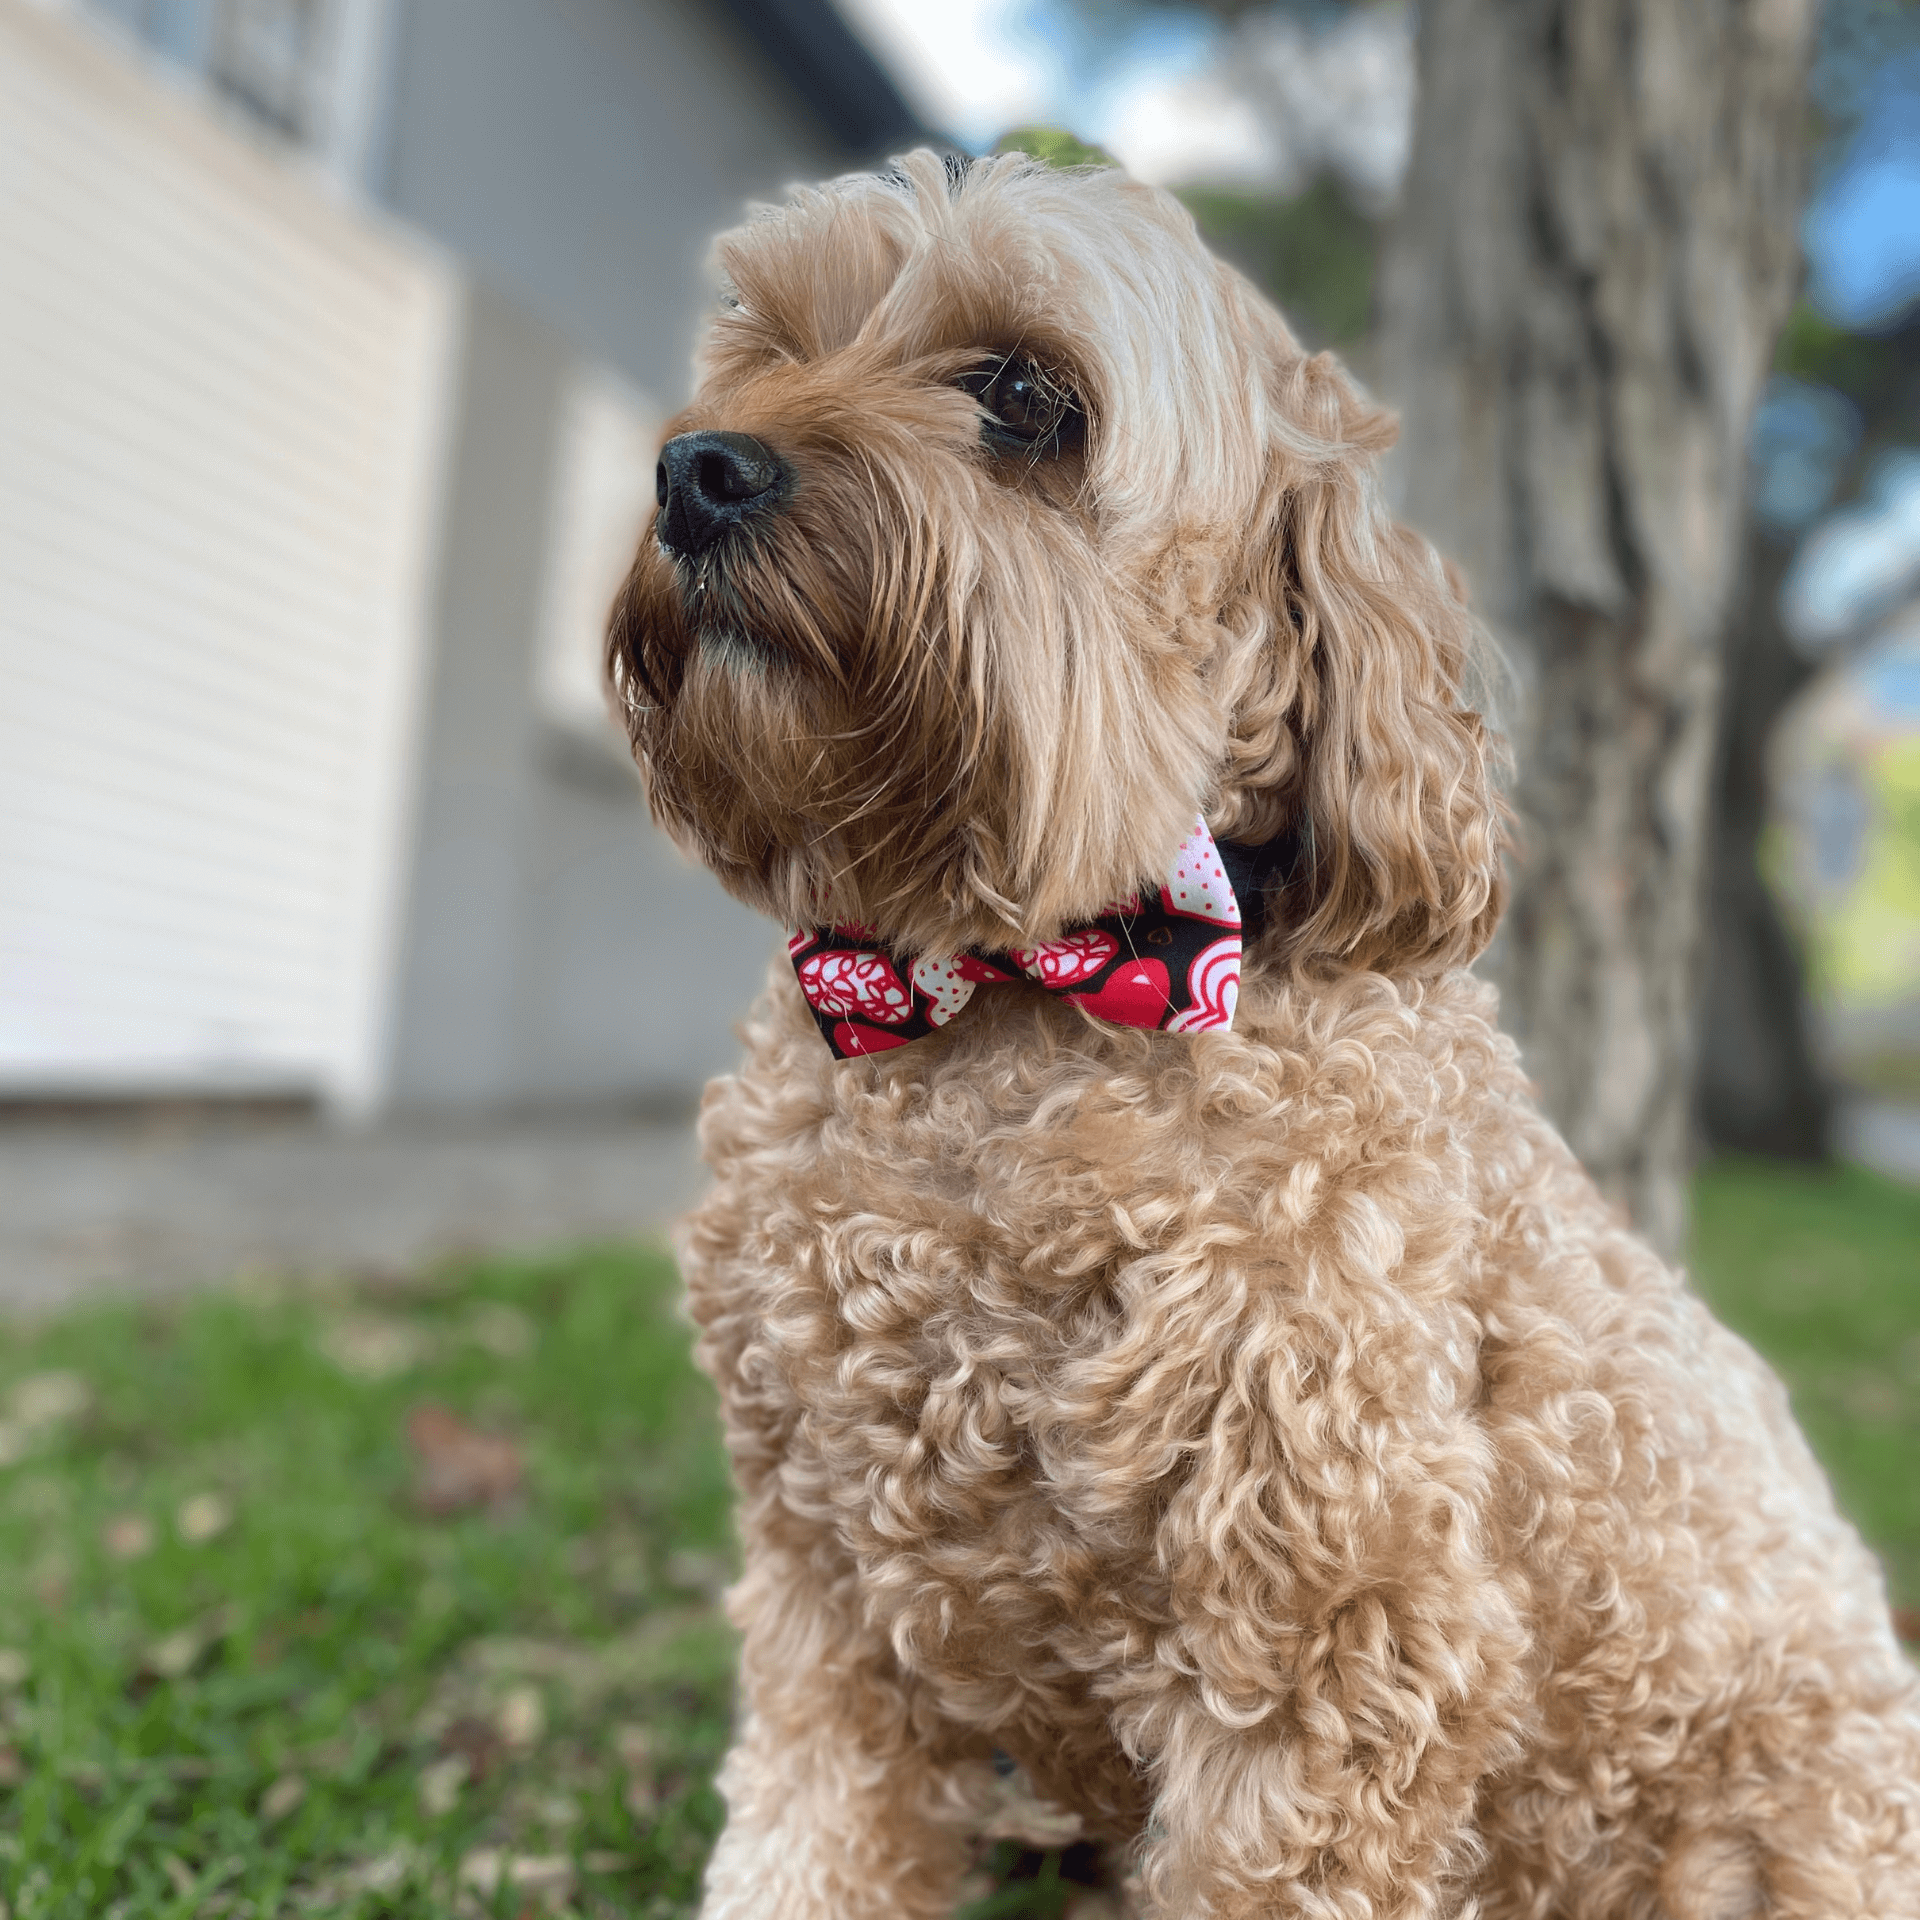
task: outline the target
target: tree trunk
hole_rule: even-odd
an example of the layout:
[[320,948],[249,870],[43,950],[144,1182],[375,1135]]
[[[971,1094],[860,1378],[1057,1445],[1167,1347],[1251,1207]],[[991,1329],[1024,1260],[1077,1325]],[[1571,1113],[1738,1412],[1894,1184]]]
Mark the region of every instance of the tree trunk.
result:
[[1683,1238],[1709,791],[1726,634],[1737,597],[1748,425],[1796,279],[1804,84],[1814,0],[1423,0],[1419,40],[1420,105],[1408,188],[1382,272],[1382,384],[1403,410],[1403,512],[1465,564],[1477,604],[1515,670],[1504,719],[1516,750],[1520,831],[1513,903],[1490,963],[1545,1104],[1598,1180],[1669,1251]]
[[1752,531],[1741,595],[1730,633],[1709,855],[1706,961],[1696,1096],[1700,1128],[1710,1147],[1806,1161],[1823,1161],[1829,1156],[1833,1099],[1811,1042],[1800,956],[1761,872],[1761,847],[1768,816],[1767,752],[1775,723],[1814,671],[1792,648],[1778,614],[1778,592],[1792,548]]

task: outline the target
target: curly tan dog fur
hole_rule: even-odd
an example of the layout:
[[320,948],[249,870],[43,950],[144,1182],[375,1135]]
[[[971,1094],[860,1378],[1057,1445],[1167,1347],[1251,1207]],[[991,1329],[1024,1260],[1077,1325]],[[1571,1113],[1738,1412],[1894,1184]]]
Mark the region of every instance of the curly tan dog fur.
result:
[[744,1710],[706,1902],[709,1920],[875,1920],[948,1913],[998,1749],[1133,1861],[1145,1912],[1222,1920],[1727,1920],[1920,1915],[1920,1691],[1893,1638],[1876,1566],[1834,1508],[1774,1379],[1610,1213],[1532,1100],[1486,989],[1464,973],[1500,909],[1500,824],[1488,736],[1460,695],[1471,624],[1431,550],[1384,515],[1373,470],[1391,424],[1200,243],[1179,205],[1112,172],[1055,174],[1016,157],[950,174],[924,153],[892,173],[804,191],[721,242],[727,292],[707,336],[700,394],[673,430],[744,435],[790,483],[710,545],[645,543],[615,613],[609,653],[658,818],[738,896],[788,921],[866,923],[905,952],[1047,939],[1160,868],[1199,810],[1223,839],[1300,841],[1249,960],[1234,1030],[1183,1036],[1103,1026],[1035,988],[995,987],[938,1034],[877,1058],[833,1061],[783,966],[749,1024],[745,1067],[709,1091],[702,1136],[717,1182],[685,1233],[686,1271],[741,1490]]

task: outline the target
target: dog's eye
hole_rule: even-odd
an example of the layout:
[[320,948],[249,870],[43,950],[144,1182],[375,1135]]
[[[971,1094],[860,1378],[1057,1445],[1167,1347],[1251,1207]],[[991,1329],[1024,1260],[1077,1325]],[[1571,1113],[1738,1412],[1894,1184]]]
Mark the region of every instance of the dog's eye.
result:
[[1080,411],[1071,392],[1034,362],[1016,356],[959,375],[958,384],[978,401],[987,417],[982,430],[989,443],[1008,449],[1053,450],[1042,443],[1059,443],[1080,423]]

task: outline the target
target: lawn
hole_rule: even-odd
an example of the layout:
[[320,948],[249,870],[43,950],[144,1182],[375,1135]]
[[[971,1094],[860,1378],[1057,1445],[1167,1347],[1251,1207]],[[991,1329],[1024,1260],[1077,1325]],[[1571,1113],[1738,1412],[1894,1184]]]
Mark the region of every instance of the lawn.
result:
[[259,1284],[182,1303],[79,1312],[7,1340],[0,1453],[18,1456],[0,1479],[0,1714],[6,1725],[0,1880],[17,1920],[36,1916],[521,1913],[527,1907],[625,1915],[688,1913],[720,1807],[708,1783],[727,1731],[732,1647],[712,1603],[727,1574],[727,1490],[708,1388],[689,1368],[669,1262],[659,1254],[600,1250],[542,1264],[463,1267],[396,1288],[290,1292]]
[[[261,1280],[182,1302],[89,1309],[0,1336],[0,1884],[15,1920],[185,1920],[198,1915],[683,1915],[694,1911],[700,1863],[720,1815],[708,1781],[727,1734],[731,1648],[713,1601],[727,1574],[727,1493],[707,1389],[690,1368],[669,1265],[658,1253],[604,1248],[539,1262],[463,1264],[402,1285],[283,1288]],[[1849,1506],[1881,1548],[1903,1602],[1920,1606],[1920,1197],[1853,1170],[1826,1176],[1724,1164],[1699,1180],[1696,1277],[1719,1311],[1777,1360]],[[1007,1883],[977,1913],[1057,1915],[1070,1892],[1058,1862],[995,1860]]]
[[1766,1355],[1792,1391],[1795,1409],[1845,1508],[1882,1555],[1895,1601],[1920,1626],[1920,1604],[1920,1192],[1854,1167],[1820,1172],[1761,1162],[1724,1162],[1704,1170],[1695,1183],[1694,1283],[1720,1317]]

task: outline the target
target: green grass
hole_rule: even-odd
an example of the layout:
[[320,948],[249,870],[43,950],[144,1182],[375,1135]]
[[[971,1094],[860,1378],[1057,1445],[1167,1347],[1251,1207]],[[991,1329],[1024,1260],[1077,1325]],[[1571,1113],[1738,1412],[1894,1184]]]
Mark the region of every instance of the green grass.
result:
[[[0,1836],[0,1888],[16,1920],[185,1920],[196,1915],[689,1915],[720,1810],[709,1783],[730,1719],[732,1646],[712,1599],[727,1570],[727,1495],[709,1391],[691,1369],[667,1261],[651,1251],[592,1250],[549,1261],[463,1265],[401,1288],[276,1289],[263,1283],[171,1304],[88,1309],[0,1334]],[[1920,1195],[1866,1174],[1720,1164],[1698,1181],[1695,1275],[1721,1314],[1774,1358],[1847,1503],[1886,1557],[1902,1601],[1920,1601]],[[424,1509],[407,1415],[427,1403],[453,1411],[471,1432],[509,1440],[525,1473],[517,1494],[437,1517]],[[1002,1845],[984,1865],[996,1887],[972,1912],[1005,1920],[1060,1914],[1074,1895],[1075,1862]]]
[[1765,1354],[1787,1383],[1800,1422],[1834,1482],[1841,1503],[1881,1554],[1897,1606],[1920,1609],[1920,1192],[1854,1167],[1815,1171],[1769,1163],[1729,1161],[1706,1168],[1696,1182],[1693,1278],[1718,1315]]
[[[655,1254],[592,1252],[549,1264],[480,1266],[400,1292],[246,1293],[76,1313],[6,1340],[0,1372],[17,1419],[0,1436],[27,1455],[0,1478],[0,1636],[5,1775],[15,1783],[0,1809],[0,1882],[17,1920],[33,1916],[503,1913],[555,1905],[610,1915],[686,1914],[720,1809],[708,1781],[728,1728],[732,1645],[711,1601],[726,1572],[727,1492],[709,1392],[689,1367],[668,1261]],[[525,1488],[509,1501],[435,1520],[417,1511],[404,1418],[427,1401],[518,1443]]]

